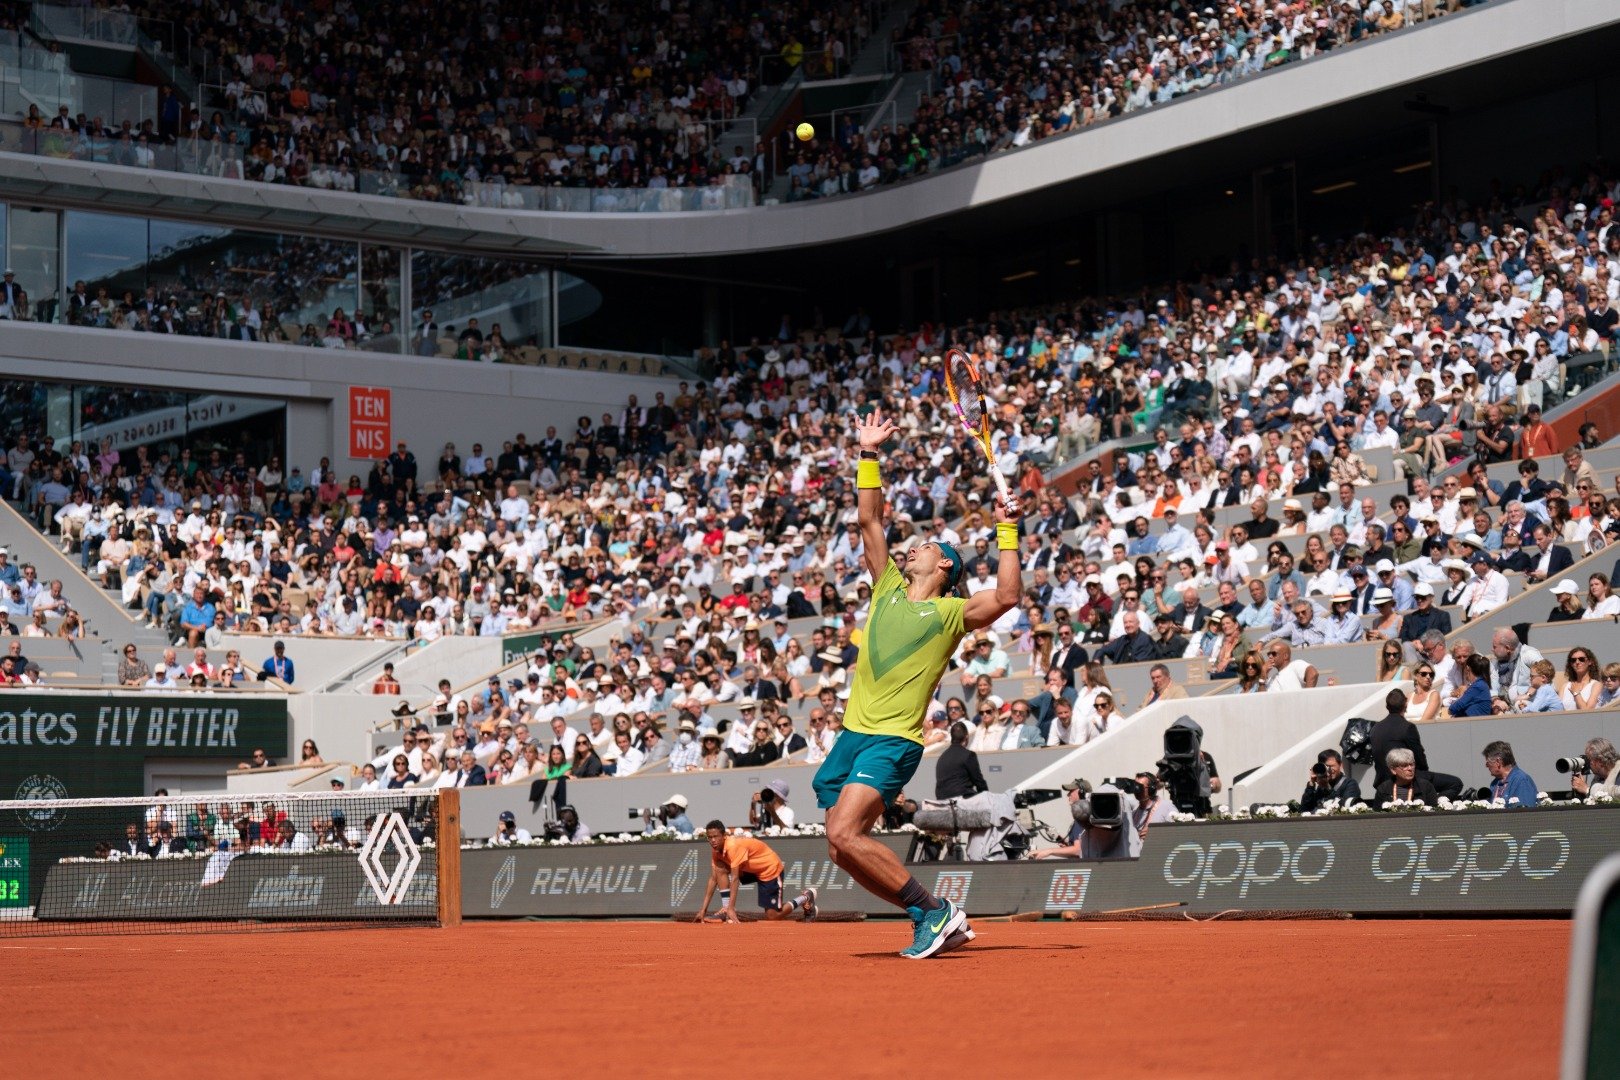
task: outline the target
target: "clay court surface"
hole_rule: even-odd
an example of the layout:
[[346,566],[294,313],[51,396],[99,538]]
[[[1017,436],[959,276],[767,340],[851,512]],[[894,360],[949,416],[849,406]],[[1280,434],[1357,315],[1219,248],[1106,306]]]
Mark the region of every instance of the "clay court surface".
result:
[[477,924],[460,928],[0,939],[8,992],[0,1044],[11,1076],[227,1077],[559,1075],[746,1077],[1155,1075],[1169,1078],[1421,1075],[1546,1077],[1555,1074],[1570,926],[1566,921],[1433,921],[1182,924],[980,924],[981,941],[952,956],[919,963],[896,958],[908,929],[896,922],[703,926],[656,922]]

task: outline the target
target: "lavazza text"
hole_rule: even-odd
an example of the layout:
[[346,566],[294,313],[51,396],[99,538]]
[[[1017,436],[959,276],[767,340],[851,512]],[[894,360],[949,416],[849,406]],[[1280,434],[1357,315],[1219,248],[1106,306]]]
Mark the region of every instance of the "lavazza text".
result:
[[[198,706],[102,706],[95,711],[94,747],[136,748],[236,748],[240,710],[230,707]],[[75,712],[49,712],[30,708],[17,712],[0,710],[0,746],[42,746],[67,747],[78,745],[87,723]]]

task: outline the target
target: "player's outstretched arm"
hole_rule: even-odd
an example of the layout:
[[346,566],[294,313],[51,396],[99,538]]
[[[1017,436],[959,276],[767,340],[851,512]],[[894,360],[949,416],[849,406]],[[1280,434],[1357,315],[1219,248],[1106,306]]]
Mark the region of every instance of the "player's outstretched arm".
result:
[[875,477],[880,463],[876,459],[882,447],[897,431],[896,424],[883,416],[881,408],[877,406],[867,416],[857,419],[855,426],[857,442],[864,459],[858,467],[857,500],[859,530],[862,538],[864,562],[875,583],[887,569],[889,554],[883,526],[884,495],[880,485],[876,483],[867,486],[859,474],[869,472]]
[[996,505],[996,532],[997,546],[1000,551],[995,589],[977,592],[966,601],[963,611],[965,629],[971,632],[988,626],[1018,604],[1021,596],[1022,583],[1018,534],[1018,523],[1022,511],[1016,506],[997,500]]

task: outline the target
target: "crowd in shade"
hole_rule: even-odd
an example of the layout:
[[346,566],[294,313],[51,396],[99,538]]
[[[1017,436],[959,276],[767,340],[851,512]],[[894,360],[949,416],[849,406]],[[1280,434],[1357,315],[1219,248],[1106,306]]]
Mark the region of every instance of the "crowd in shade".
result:
[[[420,640],[615,621],[618,644],[593,649],[565,637],[505,685],[413,704],[447,718],[445,754],[526,723],[546,769],[575,768],[582,737],[603,768],[665,749],[692,769],[768,758],[798,737],[807,755],[833,736],[871,592],[856,521],[851,416],[868,407],[884,408],[900,425],[883,465],[891,548],[944,538],[967,554],[966,592],[992,587],[990,478],[948,411],[939,357],[953,342],[975,353],[994,390],[996,463],[1023,502],[1024,597],[986,633],[967,639],[929,714],[929,742],[944,745],[955,720],[971,725],[973,750],[1086,741],[1147,702],[1184,695],[1169,664],[1189,658],[1248,693],[1319,684],[1313,648],[1380,642],[1379,677],[1413,679],[1419,709],[1463,714],[1608,705],[1601,656],[1585,648],[1549,677],[1532,645],[1498,631],[1490,659],[1445,636],[1535,587],[1568,619],[1615,615],[1607,568],[1569,570],[1620,537],[1620,482],[1587,457],[1613,434],[1592,425],[1561,439],[1540,414],[1569,395],[1568,362],[1615,348],[1613,176],[1550,172],[1538,188],[1428,205],[1412,220],[1313,251],[1305,262],[1256,262],[1135,294],[878,335],[858,310],[843,326],[796,328],[710,352],[708,381],[675,385],[572,426],[423,445],[413,437],[361,476],[318,462],[182,449],[61,446],[26,428],[8,450],[0,485],[104,585],[186,647],[213,647],[228,628],[273,634],[294,661],[304,638],[334,635]],[[1060,493],[1052,472],[1113,435],[1135,436],[1131,450],[1088,462]],[[1115,690],[1119,667],[1157,663],[1146,697]],[[43,602],[47,629],[72,605]],[[722,732],[713,711],[736,708],[738,721]]]
[[764,146],[726,158],[716,128],[743,113],[752,94],[800,69],[809,78],[840,77],[873,32],[873,11],[860,4],[823,6],[792,0],[749,6],[689,0],[670,5],[553,3],[531,11],[509,2],[434,7],[336,5],[309,21],[281,4],[144,2],[116,7],[159,25],[196,27],[184,57],[205,85],[218,85],[217,99],[194,103],[163,87],[154,119],[136,122],[29,109],[35,152],[242,179],[451,202],[522,207],[524,188],[553,186],[611,188],[704,187],[729,174],[751,174],[764,186],[773,167],[788,172],[790,199],[836,195],[909,178],[1171,101],[1474,6],[1476,0],[1228,0],[1203,8],[1144,0],[1108,4],[1080,0],[1038,8],[999,4],[967,9],[923,2],[887,46],[902,69],[932,72],[930,92],[909,124],[862,129],[853,115],[787,163],[768,156]]
[[824,197],[896,182],[1000,151],[1011,150],[1311,58],[1473,6],[1468,0],[1350,0],[1336,3],[1263,0],[1175,5],[1149,0],[1105,4],[1087,0],[1039,6],[992,4],[970,7],[933,2],[916,5],[895,47],[904,70],[931,72],[929,90],[909,125],[863,125],[849,113],[828,141],[807,147],[791,164],[788,200]]
[[[29,113],[27,125],[40,131],[40,152],[331,190],[377,192],[433,201],[524,205],[501,198],[504,186],[664,188],[708,185],[714,177],[752,168],[752,159],[721,160],[716,145],[717,126],[740,115],[763,76],[778,83],[797,68],[814,78],[839,75],[871,32],[870,12],[862,5],[780,0],[747,6],[710,0],[682,0],[673,4],[560,2],[542,5],[458,2],[437,6],[333,4],[312,18],[286,4],[146,0],[117,10],[191,31],[186,61],[217,96],[206,103],[183,100],[170,86],[161,89],[155,120],[111,123],[98,116]],[[374,172],[387,175],[381,187],[365,178]]]

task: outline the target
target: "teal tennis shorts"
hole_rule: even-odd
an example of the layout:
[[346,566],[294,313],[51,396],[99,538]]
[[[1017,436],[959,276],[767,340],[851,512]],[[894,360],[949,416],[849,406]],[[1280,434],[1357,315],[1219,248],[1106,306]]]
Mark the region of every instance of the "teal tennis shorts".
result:
[[894,736],[859,733],[847,730],[842,731],[818,770],[813,782],[819,808],[826,811],[835,805],[842,788],[850,784],[863,784],[880,790],[885,806],[898,795],[915,774],[923,754],[923,746],[911,740]]

